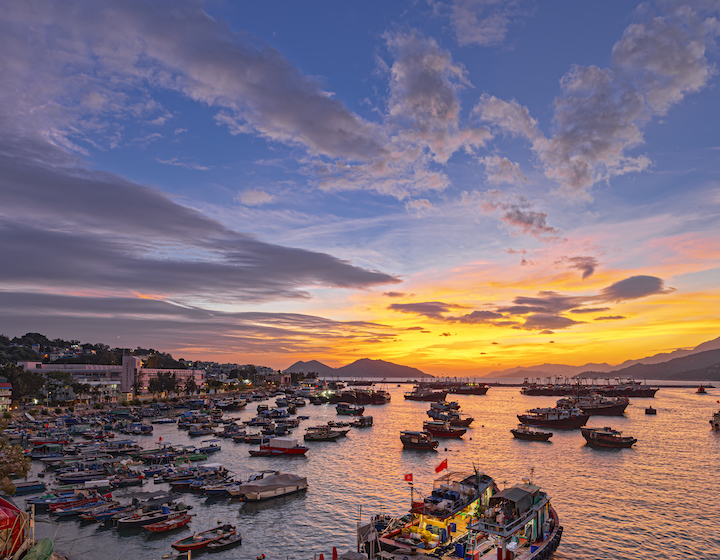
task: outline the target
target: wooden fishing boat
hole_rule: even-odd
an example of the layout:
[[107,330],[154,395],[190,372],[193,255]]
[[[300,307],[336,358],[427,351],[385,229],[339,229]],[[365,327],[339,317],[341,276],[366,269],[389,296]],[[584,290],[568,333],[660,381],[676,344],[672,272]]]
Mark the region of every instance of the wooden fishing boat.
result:
[[432,450],[436,449],[440,443],[438,441],[432,439],[432,433],[421,431],[402,431],[400,437],[404,447],[409,449]]
[[520,439],[536,441],[548,441],[550,437],[552,437],[552,432],[545,432],[537,430],[533,430],[524,425],[520,425],[516,428],[511,430],[512,433],[515,438]]
[[206,547],[211,543],[228,537],[236,533],[236,527],[226,524],[193,535],[175,542],[171,545],[176,551],[183,552],[190,550],[197,550]]
[[226,550],[238,545],[242,544],[242,537],[240,533],[235,534],[212,542],[207,546],[208,550],[213,551],[219,551]]
[[629,436],[621,436],[622,432],[613,429],[609,427],[605,427],[600,429],[586,428],[582,428],[582,434],[588,444],[594,447],[613,448],[629,448],[637,442],[637,439]]
[[186,526],[194,515],[188,514],[183,512],[181,515],[166,520],[144,526],[145,529],[155,533],[164,532]]
[[431,420],[423,422],[423,430],[431,434],[436,437],[446,437],[450,438],[455,437],[459,438],[467,432],[466,428],[455,427],[451,426],[449,422]]

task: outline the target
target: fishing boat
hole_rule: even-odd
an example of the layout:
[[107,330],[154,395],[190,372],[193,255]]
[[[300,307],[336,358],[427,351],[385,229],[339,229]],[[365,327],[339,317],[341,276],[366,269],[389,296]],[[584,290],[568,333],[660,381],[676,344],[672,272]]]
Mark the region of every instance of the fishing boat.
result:
[[353,427],[359,428],[372,427],[373,423],[373,416],[361,416],[355,421],[350,424]]
[[410,449],[429,450],[433,450],[437,448],[439,444],[439,441],[433,440],[432,436],[429,432],[421,431],[403,431],[400,435],[401,442],[403,443],[404,448]]
[[448,392],[445,390],[440,390],[438,391],[427,388],[423,388],[418,386],[413,391],[404,393],[404,398],[407,400],[427,402],[441,402],[445,400]]
[[549,558],[559,545],[561,540],[563,529],[559,524],[558,515],[550,503],[550,498],[528,479],[523,479],[523,484],[513,486],[493,494],[478,519],[467,526],[468,534],[463,547],[464,556],[472,558],[519,558],[530,560],[543,560]]
[[155,533],[164,532],[176,529],[187,525],[194,516],[183,512],[178,516],[162,521],[143,526],[146,529]]
[[116,521],[118,529],[127,529],[144,527],[152,524],[159,523],[164,521],[171,520],[186,514],[186,511],[173,511],[169,506],[164,506],[158,510],[152,510],[148,512],[140,511],[132,515],[120,518]]
[[436,437],[452,438],[456,437],[459,438],[466,433],[467,429],[459,427],[454,427],[448,422],[432,420],[423,422],[423,430],[431,434]]
[[342,415],[361,416],[365,410],[364,407],[345,403],[338,403],[336,406],[336,410],[337,414]]
[[449,422],[452,427],[469,427],[475,418],[467,416],[463,417],[456,411],[445,411],[435,408],[431,408],[427,411],[427,415],[434,420]]
[[657,414],[657,410],[651,406],[645,408],[645,414],[648,415],[653,415]]
[[211,543],[230,536],[236,534],[236,527],[226,524],[221,526],[201,532],[175,542],[171,546],[179,552],[183,552],[191,550],[197,550],[206,547]]
[[603,428],[582,428],[582,434],[588,444],[595,447],[610,448],[629,448],[637,442],[637,439],[629,436],[622,436],[622,432],[613,429],[608,426]]
[[696,394],[707,394],[707,392],[705,388],[702,384],[700,384],[696,391]]
[[521,424],[516,428],[510,430],[515,438],[520,439],[536,441],[548,441],[553,434],[552,432],[545,432],[537,430],[533,430],[529,427]]
[[471,383],[465,383],[458,386],[452,386],[449,391],[454,394],[469,395],[485,395],[489,389],[489,386],[485,384]]
[[242,537],[240,533],[238,533],[217,540],[207,545],[207,549],[214,552],[219,551],[227,550],[234,547],[242,544]]
[[566,397],[562,398],[557,401],[557,407],[564,408],[577,408],[590,415],[623,415],[630,402],[628,396],[606,397],[595,393],[587,396],[573,397]]
[[590,415],[579,409],[573,408],[548,408],[531,409],[522,415],[518,415],[518,419],[522,424],[534,426],[567,429],[576,429],[584,426],[589,419]]
[[715,413],[714,413],[712,418],[709,421],[713,430],[720,430],[720,411],[719,411]]
[[261,444],[259,450],[249,450],[250,456],[296,456],[303,455],[307,452],[309,448],[300,445],[296,439],[284,437],[276,437],[271,439],[265,444]]
[[[411,495],[411,508],[409,514],[397,519],[391,519],[384,515],[375,516],[368,525],[361,525],[358,529],[358,542],[363,545],[365,553],[372,559],[378,554],[389,553],[389,557],[409,555],[420,549],[426,554],[436,554],[441,557],[452,549],[451,540],[464,533],[468,522],[480,506],[488,503],[491,496],[498,490],[492,478],[476,470],[474,473],[458,472],[448,472],[434,480],[431,494],[420,500],[415,500],[414,487],[410,485]],[[464,552],[459,558],[465,558]]]

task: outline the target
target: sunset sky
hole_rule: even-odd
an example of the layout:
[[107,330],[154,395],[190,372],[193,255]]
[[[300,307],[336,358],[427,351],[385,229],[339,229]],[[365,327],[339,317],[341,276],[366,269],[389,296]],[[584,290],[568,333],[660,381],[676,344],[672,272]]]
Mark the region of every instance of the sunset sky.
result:
[[287,367],[298,360],[316,359],[336,367],[364,357],[391,361],[440,375],[481,375],[511,367],[553,363],[620,362],[699,344],[720,335],[720,110],[717,2],[450,1],[344,2],[56,1],[9,0],[0,12],[0,333],[13,337],[29,332],[121,347],[153,347],[183,358]]

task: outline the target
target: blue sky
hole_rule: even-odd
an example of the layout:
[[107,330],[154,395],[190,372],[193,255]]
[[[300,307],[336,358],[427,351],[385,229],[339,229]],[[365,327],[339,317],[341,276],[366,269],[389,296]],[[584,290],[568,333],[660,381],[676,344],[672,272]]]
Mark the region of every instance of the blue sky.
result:
[[181,356],[287,367],[297,359],[319,359],[336,366],[361,357],[384,358],[435,373],[486,373],[506,367],[546,362],[621,361],[702,342],[717,335],[719,159],[717,73],[717,2],[556,2],[457,0],[444,2],[343,3],[331,2],[10,2],[0,18],[0,60],[5,78],[0,86],[0,196],[0,254],[7,265],[0,274],[1,332],[14,337],[28,331],[120,346],[151,345]]

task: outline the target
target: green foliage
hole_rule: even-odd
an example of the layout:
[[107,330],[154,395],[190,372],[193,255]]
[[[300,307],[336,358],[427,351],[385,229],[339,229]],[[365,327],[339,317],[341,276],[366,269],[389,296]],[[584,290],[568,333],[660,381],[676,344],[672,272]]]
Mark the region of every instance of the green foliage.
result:
[[0,375],[5,376],[13,386],[13,399],[17,401],[27,397],[39,396],[42,389],[46,381],[43,375],[36,373],[23,371],[25,370],[12,364],[8,364],[0,368]]
[[187,369],[187,366],[182,362],[177,361],[168,353],[157,352],[150,355],[146,361],[145,367],[152,369]]
[[134,406],[140,406],[142,403],[143,402],[139,399],[135,398],[130,401],[130,404]]
[[69,406],[67,410],[71,413],[73,413],[75,409],[74,406]]
[[127,400],[122,400],[120,404],[125,407],[129,404]]
[[62,409],[58,407],[54,409],[55,414],[60,414],[62,413]]
[[8,411],[4,411],[3,416],[3,418],[7,419],[11,419],[13,414]]
[[23,455],[23,448],[19,445],[10,445],[5,438],[0,438],[0,489],[11,495],[15,493],[15,487],[10,477],[25,478],[30,468],[30,458]]
[[40,412],[41,412],[41,415],[48,415],[49,411],[48,412],[48,408],[42,408]]
[[[97,410],[100,410],[104,409],[104,405],[100,403],[97,403],[93,405],[93,408]],[[127,404],[126,402],[125,404]]]

